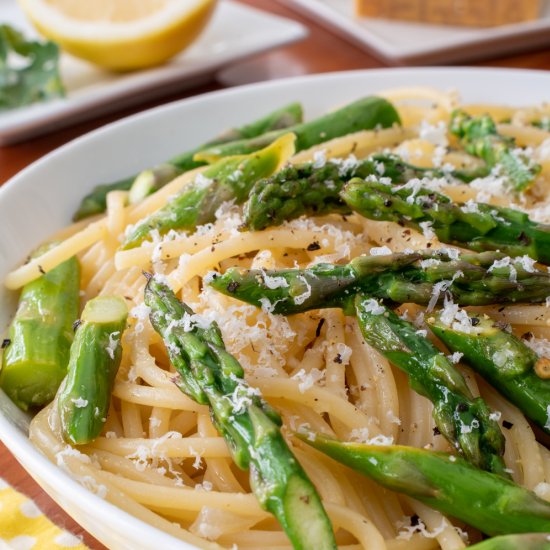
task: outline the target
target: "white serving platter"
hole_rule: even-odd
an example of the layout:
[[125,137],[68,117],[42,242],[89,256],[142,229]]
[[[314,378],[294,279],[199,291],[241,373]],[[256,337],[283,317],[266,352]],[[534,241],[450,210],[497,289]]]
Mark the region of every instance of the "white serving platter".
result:
[[541,17],[535,21],[488,28],[479,28],[413,23],[370,18],[358,18],[354,16],[354,0],[281,0],[286,4],[315,19],[322,24],[351,40],[356,44],[393,64],[444,64],[476,60],[507,53],[516,53],[522,50],[550,45],[550,1],[544,0]]
[[[195,43],[165,65],[147,70],[124,74],[108,72],[63,52],[60,59],[60,73],[67,91],[66,98],[21,108],[16,110],[0,112],[0,145],[18,142],[81,121],[178,91],[187,89],[210,80],[217,71],[239,60],[303,38],[307,33],[306,28],[294,21],[270,14],[230,0],[221,0],[211,21]],[[37,33],[25,17],[15,0],[0,0],[0,23],[8,23],[23,31],[27,36],[38,37]]]
[[[475,68],[410,68],[373,70],[316,75],[268,82],[220,91],[161,106],[115,122],[70,142],[29,166],[0,188],[0,334],[7,326],[15,308],[17,294],[7,291],[1,283],[8,272],[20,263],[35,246],[68,223],[81,198],[98,182],[111,181],[156,164],[204,141],[228,127],[242,124],[290,101],[300,101],[304,104],[307,118],[312,118],[336,106],[387,88],[426,85],[444,90],[457,89],[465,102],[485,102],[518,105],[537,104],[550,99],[550,72]],[[27,439],[28,418],[0,391],[0,438],[31,475],[61,507],[95,537],[112,550],[150,550],[154,548],[185,550],[195,549],[120,510],[84,488],[65,472],[47,460]]]

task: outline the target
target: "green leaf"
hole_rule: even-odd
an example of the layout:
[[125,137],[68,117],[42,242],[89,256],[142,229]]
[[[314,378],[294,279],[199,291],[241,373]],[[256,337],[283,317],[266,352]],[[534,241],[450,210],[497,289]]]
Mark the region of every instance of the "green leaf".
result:
[[54,98],[64,97],[65,91],[60,78],[58,65],[59,53],[59,47],[54,42],[48,41],[42,42],[30,40],[26,40],[22,33],[5,24],[0,26],[0,111],[11,109],[38,102],[47,101]]

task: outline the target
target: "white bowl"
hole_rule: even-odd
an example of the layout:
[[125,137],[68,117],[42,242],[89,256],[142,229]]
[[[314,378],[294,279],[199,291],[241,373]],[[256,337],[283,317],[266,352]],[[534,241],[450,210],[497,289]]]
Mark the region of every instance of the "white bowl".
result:
[[[335,106],[390,87],[426,85],[445,90],[453,88],[459,90],[464,101],[523,105],[536,104],[550,99],[550,72],[477,68],[409,68],[325,74],[275,81],[212,93],[159,107],[119,121],[79,138],[44,157],[21,172],[0,189],[0,282],[7,272],[22,262],[30,250],[55,231],[68,224],[81,198],[97,183],[114,180],[165,160],[202,142],[229,127],[241,124],[288,102],[299,100],[305,105],[307,118],[311,118]],[[194,548],[134,518],[88,491],[45,458],[27,439],[28,420],[0,390],[0,437],[29,473],[62,508],[108,548],[134,550],[157,548],[190,549]],[[16,295],[8,292],[0,284],[0,331],[7,326],[15,307]]]

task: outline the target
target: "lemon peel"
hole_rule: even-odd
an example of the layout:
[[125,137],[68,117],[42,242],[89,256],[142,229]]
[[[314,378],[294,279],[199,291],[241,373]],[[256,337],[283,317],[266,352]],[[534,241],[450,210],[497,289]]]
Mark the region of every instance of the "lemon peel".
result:
[[215,8],[216,0],[97,0],[91,2],[75,2],[71,0],[19,0],[20,5],[39,32],[57,43],[67,52],[108,69],[124,71],[144,68],[162,64],[191,44],[207,24]]

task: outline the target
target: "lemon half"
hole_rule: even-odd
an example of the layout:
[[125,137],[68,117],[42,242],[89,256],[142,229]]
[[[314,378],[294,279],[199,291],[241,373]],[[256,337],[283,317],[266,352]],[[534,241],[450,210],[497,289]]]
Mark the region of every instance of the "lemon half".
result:
[[217,0],[19,0],[20,4],[37,29],[44,35],[56,42],[69,53],[104,67],[115,70],[133,70],[161,64],[188,46],[201,32],[212,15]]

